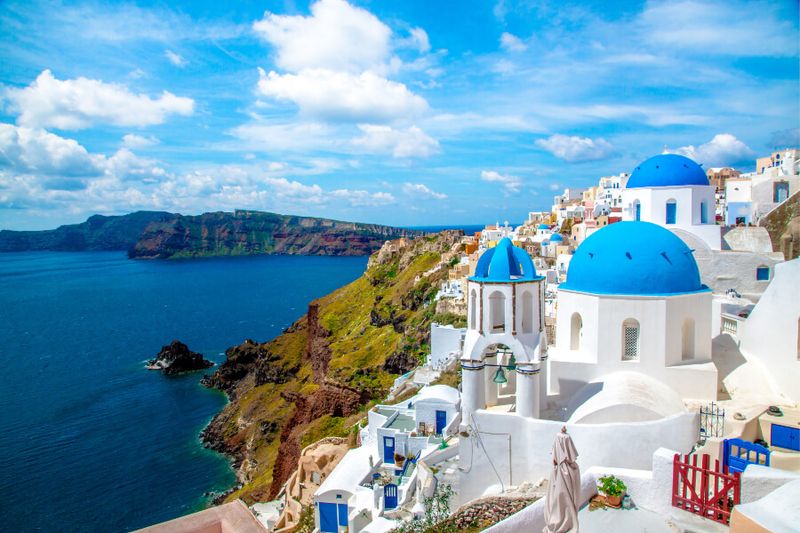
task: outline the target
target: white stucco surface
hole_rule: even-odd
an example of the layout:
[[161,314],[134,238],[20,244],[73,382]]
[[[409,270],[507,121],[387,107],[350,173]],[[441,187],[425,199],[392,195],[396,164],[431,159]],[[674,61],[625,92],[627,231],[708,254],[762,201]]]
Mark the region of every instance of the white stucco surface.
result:
[[651,469],[654,451],[664,446],[686,453],[693,448],[699,429],[699,413],[683,413],[656,421],[606,424],[573,424],[521,417],[515,414],[480,410],[475,413],[469,437],[460,439],[460,499],[462,503],[482,495],[488,485],[499,484],[507,487],[527,481],[534,482],[549,475],[551,464],[550,450],[556,433],[566,425],[579,453],[578,463],[583,470],[595,465],[639,469]]
[[462,328],[455,328],[450,325],[444,326],[434,323],[431,326],[431,352],[428,357],[428,364],[433,368],[437,370],[442,370],[451,359],[456,357],[461,350],[462,340],[466,330]]
[[587,385],[573,397],[568,410],[571,414],[568,423],[587,423],[591,424],[619,422],[635,422],[659,419],[684,412],[685,408],[680,396],[672,389],[645,374],[633,372],[616,372],[604,377],[599,381]]
[[784,485],[756,501],[740,504],[735,510],[773,533],[797,533],[800,522],[800,480],[796,480]]
[[[633,371],[645,374],[669,386],[684,398],[716,400],[717,380],[716,369],[711,362],[711,293],[705,292],[671,296],[625,296],[597,295],[560,289],[558,298],[556,345],[549,350],[547,392],[551,395],[559,395],[569,398],[585,385],[613,372]],[[623,322],[634,318],[639,324],[639,359],[635,361],[622,361],[623,343]],[[686,321],[692,321],[694,333],[688,357],[684,355],[683,328]],[[581,318],[575,323],[575,315]]]
[[[636,188],[624,189],[622,193],[623,213],[622,217],[624,221],[635,220],[635,203],[639,202],[641,206],[640,220],[654,223],[671,230],[683,230],[694,234],[713,250],[719,250],[721,246],[721,227],[715,224],[714,216],[715,200],[715,186],[690,185],[692,186]],[[666,217],[666,205],[668,200],[674,200],[676,204],[676,216],[674,224],[667,224]],[[705,201],[707,218],[705,224],[701,220],[701,205]]]
[[800,402],[800,327],[800,258],[776,265],[773,279],[746,321],[741,325],[739,333],[742,354],[748,359],[757,358],[767,370],[778,391],[789,398],[795,403]]

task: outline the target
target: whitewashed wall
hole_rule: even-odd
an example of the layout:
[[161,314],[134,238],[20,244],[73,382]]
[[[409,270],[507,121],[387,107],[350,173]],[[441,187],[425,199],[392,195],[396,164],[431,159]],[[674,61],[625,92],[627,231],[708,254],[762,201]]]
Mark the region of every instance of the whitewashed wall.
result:
[[579,452],[578,462],[582,470],[597,465],[648,470],[651,466],[653,453],[660,447],[668,447],[687,454],[696,442],[699,429],[699,413],[684,413],[651,422],[601,424],[568,424],[547,420],[523,418],[511,413],[499,413],[480,410],[473,415],[478,435],[460,439],[460,477],[459,496],[462,504],[480,496],[491,486],[499,490],[501,479],[505,486],[518,485],[526,481],[535,482],[548,476],[552,465],[550,453],[555,436],[565,424]]

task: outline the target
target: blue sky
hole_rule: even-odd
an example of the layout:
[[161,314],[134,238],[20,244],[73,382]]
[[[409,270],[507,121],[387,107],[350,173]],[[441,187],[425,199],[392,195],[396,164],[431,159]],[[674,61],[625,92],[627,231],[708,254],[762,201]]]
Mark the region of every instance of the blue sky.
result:
[[0,229],[39,229],[83,220],[92,213],[119,214],[141,209],[161,209],[189,214],[243,208],[401,225],[417,225],[521,221],[530,210],[549,209],[554,192],[564,187],[594,185],[599,177],[631,170],[638,162],[667,148],[691,156],[706,167],[729,165],[752,171],[755,158],[774,148],[799,144],[798,6],[796,2],[678,1],[657,2],[439,1],[284,1],[151,3],[10,1],[0,5]]

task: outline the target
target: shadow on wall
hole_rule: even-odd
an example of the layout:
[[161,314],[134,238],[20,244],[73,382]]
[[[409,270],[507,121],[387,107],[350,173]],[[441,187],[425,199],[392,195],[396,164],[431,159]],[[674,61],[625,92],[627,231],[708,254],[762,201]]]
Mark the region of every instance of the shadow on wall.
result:
[[717,369],[718,386],[718,390],[723,390],[723,380],[727,378],[734,370],[746,362],[745,358],[741,353],[737,342],[734,338],[727,334],[721,334],[712,340],[712,361]]

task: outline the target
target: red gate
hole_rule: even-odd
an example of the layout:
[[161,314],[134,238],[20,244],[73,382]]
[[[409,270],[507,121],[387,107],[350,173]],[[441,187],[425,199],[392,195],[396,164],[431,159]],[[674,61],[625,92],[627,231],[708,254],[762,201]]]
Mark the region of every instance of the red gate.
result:
[[715,469],[709,469],[710,456],[705,453],[702,457],[701,467],[697,465],[697,455],[685,455],[682,460],[679,454],[674,455],[673,470],[672,505],[681,509],[724,524],[728,524],[733,507],[740,502],[740,473],[726,474],[721,470],[719,461],[715,459]]

